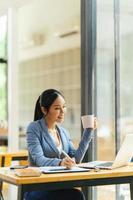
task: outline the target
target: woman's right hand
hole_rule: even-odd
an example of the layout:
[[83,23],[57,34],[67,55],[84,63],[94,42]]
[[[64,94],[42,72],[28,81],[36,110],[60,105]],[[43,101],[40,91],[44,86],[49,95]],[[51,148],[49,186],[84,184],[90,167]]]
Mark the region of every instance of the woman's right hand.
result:
[[64,158],[63,159],[60,164],[60,166],[64,166],[68,168],[69,169],[70,169],[76,164],[74,159],[66,157]]

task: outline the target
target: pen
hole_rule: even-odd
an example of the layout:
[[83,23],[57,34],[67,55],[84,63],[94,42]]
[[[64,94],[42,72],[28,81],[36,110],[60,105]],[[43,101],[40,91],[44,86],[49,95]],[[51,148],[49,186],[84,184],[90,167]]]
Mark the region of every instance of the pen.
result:
[[66,157],[70,159],[71,159],[69,155],[63,150],[62,149],[62,154]]
[[62,154],[73,162],[75,161],[63,150],[62,149]]

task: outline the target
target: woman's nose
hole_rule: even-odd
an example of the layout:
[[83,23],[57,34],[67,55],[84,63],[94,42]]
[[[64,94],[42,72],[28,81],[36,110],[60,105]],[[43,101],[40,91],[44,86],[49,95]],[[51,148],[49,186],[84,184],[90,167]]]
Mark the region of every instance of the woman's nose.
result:
[[62,107],[61,109],[61,113],[64,113],[64,109]]
[[66,109],[62,108],[60,109],[61,113],[65,113],[65,110]]

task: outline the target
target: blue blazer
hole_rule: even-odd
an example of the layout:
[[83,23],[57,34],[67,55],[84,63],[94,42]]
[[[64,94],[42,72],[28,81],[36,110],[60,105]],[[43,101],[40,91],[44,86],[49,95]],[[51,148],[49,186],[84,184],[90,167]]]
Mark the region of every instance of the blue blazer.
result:
[[[45,122],[44,118],[41,119],[30,123],[27,129],[27,146],[28,148],[30,165],[35,166],[58,166],[62,158],[54,142],[54,141],[48,132],[48,128]],[[57,128],[59,132],[62,143],[62,147],[65,152],[71,157],[75,157],[75,159],[76,163],[77,163],[81,162],[85,154],[86,150],[87,150],[92,137],[92,131],[93,130],[89,129],[84,130],[79,146],[77,150],[75,149],[67,131],[62,127],[61,126],[57,126]]]

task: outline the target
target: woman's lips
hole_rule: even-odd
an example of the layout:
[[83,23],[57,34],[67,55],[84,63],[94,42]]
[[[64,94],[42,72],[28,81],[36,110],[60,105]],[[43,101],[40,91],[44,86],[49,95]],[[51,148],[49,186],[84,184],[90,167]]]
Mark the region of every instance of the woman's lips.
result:
[[61,120],[65,118],[62,116],[57,118]]

